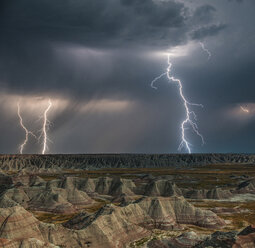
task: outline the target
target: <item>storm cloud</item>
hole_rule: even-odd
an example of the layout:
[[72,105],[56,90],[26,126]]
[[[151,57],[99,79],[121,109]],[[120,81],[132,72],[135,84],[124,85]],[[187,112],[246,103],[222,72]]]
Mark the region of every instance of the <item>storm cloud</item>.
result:
[[28,0],[19,1],[13,0],[11,1],[4,1],[1,16],[1,25],[7,33],[18,32],[22,35],[39,39],[50,41],[67,41],[85,44],[93,47],[97,46],[105,48],[107,46],[121,46],[132,45],[136,46],[153,45],[176,45],[186,41],[188,31],[195,25],[197,21],[201,22],[210,21],[214,7],[207,5],[201,6],[193,12],[182,3],[174,1],[132,0],[109,0],[105,1],[97,0],[79,0],[75,1],[67,0],[43,0],[36,1]]
[[[55,153],[78,152],[176,152],[180,141],[179,125],[184,116],[183,106],[177,93],[176,84],[171,84],[164,78],[158,82],[158,91],[149,88],[151,80],[164,71],[167,65],[166,52],[176,48],[178,52],[173,57],[173,73],[184,82],[184,91],[190,101],[204,104],[204,109],[195,109],[199,118],[198,123],[206,140],[206,145],[202,147],[199,140],[190,132],[189,138],[192,142],[194,152],[203,152],[252,151],[253,147],[252,134],[247,137],[246,133],[254,134],[251,128],[254,118],[245,118],[244,122],[232,117],[241,114],[236,110],[240,105],[251,106],[255,100],[253,95],[255,78],[253,70],[254,58],[253,54],[254,34],[253,28],[254,16],[251,11],[255,3],[251,0],[241,2],[216,0],[207,5],[202,1],[189,1],[117,0],[37,0],[3,0],[0,4],[0,59],[1,117],[0,130],[3,134],[0,146],[1,153],[15,153],[24,135],[17,122],[16,103],[20,101],[23,114],[29,127],[36,130],[41,129],[39,120],[48,98],[51,98],[55,106],[50,116],[53,125],[50,129],[51,142],[49,152]],[[208,61],[198,42],[202,40],[212,53],[212,60]],[[26,149],[27,153],[40,151],[40,143],[31,142]],[[236,142],[230,142],[227,137],[236,137]],[[220,117],[222,122],[216,122]]]
[[[208,4],[199,6],[193,10],[180,2],[170,1],[134,0],[130,1],[122,0],[109,0],[105,1],[97,0],[79,0],[75,1],[67,0],[45,0],[37,1],[27,0],[19,1],[2,1],[2,10],[0,21],[2,36],[0,43],[1,56],[0,61],[1,68],[0,79],[3,87],[12,88],[18,92],[55,90],[59,91],[59,83],[64,92],[66,89],[81,94],[80,89],[69,86],[86,80],[90,84],[87,93],[95,86],[98,92],[98,85],[94,82],[108,76],[114,85],[113,75],[106,75],[105,65],[111,64],[118,75],[117,66],[123,63],[122,67],[132,66],[133,62],[124,59],[132,57],[139,59],[140,54],[150,51],[166,49],[174,46],[186,44],[191,39],[204,39],[208,36],[217,35],[225,26],[214,24],[213,16],[216,8]],[[94,67],[84,76],[83,70],[86,70],[87,59],[77,58],[77,53],[83,54],[85,58],[94,58],[88,62],[90,67]],[[95,78],[95,68],[100,69],[101,77],[97,73]],[[99,51],[100,56],[94,55]],[[127,76],[121,80],[128,80]],[[76,70],[80,66],[80,71]]]

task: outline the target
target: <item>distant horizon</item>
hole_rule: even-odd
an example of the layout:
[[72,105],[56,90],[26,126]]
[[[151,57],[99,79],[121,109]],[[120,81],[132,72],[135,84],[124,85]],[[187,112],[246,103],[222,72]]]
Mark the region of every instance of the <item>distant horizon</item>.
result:
[[0,152],[0,156],[49,156],[68,155],[72,156],[73,155],[79,155],[84,156],[89,155],[87,156],[94,155],[118,155],[151,155],[155,156],[159,155],[180,156],[184,156],[203,155],[255,155],[255,153],[190,153],[192,154],[186,153],[65,153],[47,154],[17,154],[1,154]]

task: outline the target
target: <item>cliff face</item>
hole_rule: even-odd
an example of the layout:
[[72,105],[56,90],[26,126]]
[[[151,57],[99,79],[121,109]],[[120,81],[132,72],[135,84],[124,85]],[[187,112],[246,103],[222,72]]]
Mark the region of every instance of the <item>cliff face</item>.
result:
[[235,154],[211,154],[175,155],[168,155],[164,154],[160,155],[146,154],[116,154],[100,155],[95,155],[19,155],[4,155],[0,156],[0,169],[5,170],[19,170],[23,169],[36,170],[46,170],[73,169],[91,169],[114,168],[151,168],[176,167],[201,166],[211,164],[255,164],[255,155]]

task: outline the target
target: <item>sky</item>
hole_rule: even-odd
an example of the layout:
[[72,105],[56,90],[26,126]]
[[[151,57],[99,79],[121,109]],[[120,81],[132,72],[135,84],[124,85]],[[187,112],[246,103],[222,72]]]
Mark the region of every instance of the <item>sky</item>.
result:
[[[25,133],[20,124],[17,109],[18,102],[24,126],[38,137],[30,135],[22,153],[42,153],[44,113],[51,99],[52,105],[47,114],[48,119],[47,132],[48,136],[46,153],[187,153],[185,146],[178,150],[181,140],[181,124],[186,117],[185,107],[179,93],[178,84],[163,77],[155,83],[157,90],[150,86],[153,79],[166,71],[168,64],[168,54],[172,65],[170,75],[181,80],[185,97],[189,102],[202,104],[203,107],[189,105],[190,110],[196,112],[197,120],[193,119],[205,141],[205,145],[188,124],[185,128],[185,135],[192,153],[253,153],[255,148],[255,45],[254,14],[255,0],[53,0],[1,0],[0,6],[0,153],[20,153],[20,145],[25,141]],[[201,46],[201,41],[211,54],[210,60]]]

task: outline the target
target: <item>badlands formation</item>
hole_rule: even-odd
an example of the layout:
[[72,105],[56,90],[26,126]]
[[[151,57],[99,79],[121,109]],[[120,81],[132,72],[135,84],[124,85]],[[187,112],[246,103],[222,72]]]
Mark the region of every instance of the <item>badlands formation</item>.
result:
[[129,247],[168,248],[215,247],[251,248],[255,247],[255,155],[219,155],[215,154],[201,155],[128,155],[49,155],[45,156],[33,155],[4,155],[0,156],[0,247],[12,248],[41,247],[61,247],[120,248]]

